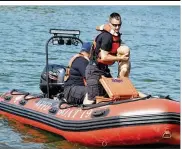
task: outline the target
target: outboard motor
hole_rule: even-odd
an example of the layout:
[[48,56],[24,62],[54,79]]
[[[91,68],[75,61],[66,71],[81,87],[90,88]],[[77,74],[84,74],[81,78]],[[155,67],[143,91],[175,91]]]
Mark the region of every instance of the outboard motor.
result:
[[[43,92],[45,97],[50,98],[61,100],[63,98],[64,94],[64,78],[66,71],[66,70],[65,66],[53,64],[49,64],[48,61],[49,60],[48,55],[48,47],[51,42],[54,45],[72,45],[77,46],[81,43],[82,44],[84,43],[79,39],[80,31],[78,30],[57,29],[56,29],[50,29],[50,34],[54,35],[47,40],[46,45],[46,49],[45,47],[46,55],[46,66],[43,71],[41,75],[40,82],[40,88],[42,92]],[[48,69],[48,73],[46,69],[46,67]],[[46,76],[47,72],[49,76]],[[49,82],[47,82],[47,77],[48,79]],[[48,89],[50,90],[47,90]]]
[[[49,93],[51,98],[52,96],[52,98],[56,95],[63,92],[64,88],[64,78],[66,70],[65,66],[53,64],[49,64],[48,66],[49,74],[48,72],[49,76]],[[45,94],[47,94],[47,89],[46,72],[46,67],[45,67],[41,75],[40,82],[40,87],[41,91]]]

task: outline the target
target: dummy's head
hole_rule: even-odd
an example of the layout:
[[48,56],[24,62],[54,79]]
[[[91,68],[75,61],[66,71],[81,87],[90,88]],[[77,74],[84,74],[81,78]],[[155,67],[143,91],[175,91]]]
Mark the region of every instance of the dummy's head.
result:
[[119,55],[123,55],[128,53],[129,54],[130,54],[130,50],[128,46],[124,45],[121,45],[117,50],[117,54]]

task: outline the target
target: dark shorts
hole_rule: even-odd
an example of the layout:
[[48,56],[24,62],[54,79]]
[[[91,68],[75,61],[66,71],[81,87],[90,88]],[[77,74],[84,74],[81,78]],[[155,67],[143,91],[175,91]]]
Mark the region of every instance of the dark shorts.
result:
[[85,86],[76,86],[72,85],[74,86],[68,86],[64,88],[64,96],[68,103],[71,104],[83,104],[83,101],[86,93],[86,89]]
[[104,96],[105,92],[106,93],[99,81],[99,80],[101,77],[101,75],[104,75],[106,77],[112,77],[110,73],[110,71],[107,66],[106,68],[100,67],[96,65],[89,64],[86,69],[85,76],[86,74],[86,81],[87,83],[86,90],[88,94],[88,99],[91,100],[95,100],[95,97],[98,96]]

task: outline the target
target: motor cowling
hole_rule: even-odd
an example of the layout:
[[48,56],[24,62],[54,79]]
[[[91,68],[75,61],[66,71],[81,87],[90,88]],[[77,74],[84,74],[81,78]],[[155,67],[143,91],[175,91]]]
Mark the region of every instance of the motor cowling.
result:
[[[63,92],[64,88],[64,78],[66,70],[65,66],[54,64],[49,64],[48,67],[48,73],[49,77],[48,75],[49,87],[49,96],[52,97],[58,94],[59,93]],[[46,71],[46,66],[43,70],[42,75],[41,73],[40,83],[40,87],[41,91],[45,94],[47,94],[47,88]]]

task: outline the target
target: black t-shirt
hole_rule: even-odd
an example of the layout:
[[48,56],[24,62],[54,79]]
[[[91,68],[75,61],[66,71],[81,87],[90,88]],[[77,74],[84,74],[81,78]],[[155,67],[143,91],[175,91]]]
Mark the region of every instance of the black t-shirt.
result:
[[[103,51],[104,50],[109,52],[112,48],[112,40],[113,42],[112,36],[109,32],[105,32],[105,31],[101,33],[96,37],[95,42],[96,40],[96,48],[93,52],[91,56],[91,60],[92,62],[96,62],[97,64],[97,58],[100,56],[98,56],[100,52],[100,47]],[[108,66],[106,65],[102,66],[104,67]],[[99,65],[101,65],[100,62]]]
[[83,78],[85,77],[85,71],[87,66],[89,62],[88,60],[87,60],[83,57],[79,57],[74,60],[70,69],[70,76],[66,82],[65,81],[65,86],[75,85],[79,85],[84,86]]
[[[110,52],[112,48],[113,38],[112,34],[111,34],[108,32],[104,31],[98,35],[95,40],[96,42],[96,48],[92,55],[91,54],[91,59],[96,62],[99,54],[100,52],[100,48],[105,51],[106,51]],[[121,36],[120,32],[119,34],[119,38]],[[120,41],[121,43],[121,40]]]
[[112,48],[112,43],[113,39],[112,41],[112,35],[110,33],[106,32],[103,32],[97,36],[96,41],[96,51],[97,55],[100,51],[99,52],[100,47],[101,49],[109,52]]

